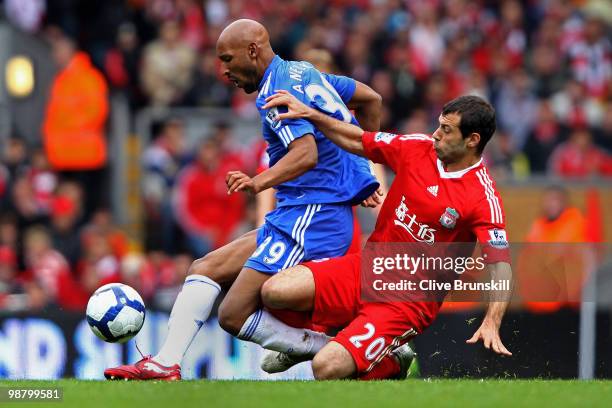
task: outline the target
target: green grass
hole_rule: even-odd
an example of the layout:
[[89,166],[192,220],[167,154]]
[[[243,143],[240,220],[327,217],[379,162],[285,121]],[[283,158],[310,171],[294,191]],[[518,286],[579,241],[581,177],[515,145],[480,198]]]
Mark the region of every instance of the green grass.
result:
[[283,408],[304,407],[323,408],[366,407],[370,408],[387,407],[423,408],[444,407],[486,407],[491,408],[514,407],[612,407],[612,381],[583,381],[508,380],[424,380],[411,379],[404,381],[365,382],[353,381],[316,382],[298,381],[269,382],[265,381],[187,381],[172,383],[150,382],[112,382],[71,380],[49,381],[0,381],[0,387],[63,387],[64,401],[54,403],[12,403],[0,402],[1,407],[56,406],[86,408],[142,407],[151,408],[157,407],[180,408],[194,406],[205,408],[214,407],[276,407]]

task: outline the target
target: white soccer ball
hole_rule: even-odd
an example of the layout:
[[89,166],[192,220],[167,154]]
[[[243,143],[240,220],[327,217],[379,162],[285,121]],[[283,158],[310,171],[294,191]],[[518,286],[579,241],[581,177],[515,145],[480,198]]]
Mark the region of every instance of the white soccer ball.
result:
[[87,321],[95,335],[107,342],[116,343],[114,342],[124,343],[136,335],[142,327],[145,319],[145,306],[143,300],[136,290],[127,285],[119,283],[112,283],[103,286],[96,290],[89,300],[87,306],[86,313]]

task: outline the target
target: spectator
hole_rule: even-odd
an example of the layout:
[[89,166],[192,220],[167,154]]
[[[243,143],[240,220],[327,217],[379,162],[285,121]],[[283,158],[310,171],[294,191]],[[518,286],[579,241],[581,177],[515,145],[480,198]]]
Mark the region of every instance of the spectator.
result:
[[113,253],[109,242],[104,234],[99,231],[92,230],[83,238],[83,249],[82,256],[76,268],[76,274],[79,280],[81,286],[85,292],[91,294],[99,287],[106,284],[120,281],[120,277],[119,262]]
[[534,80],[534,93],[539,98],[548,98],[557,92],[561,90],[566,79],[566,73],[564,72],[563,65],[559,63],[561,56],[559,50],[551,46],[540,45],[535,47],[530,54],[530,64],[531,74]]
[[169,262],[168,266],[165,270],[166,273],[164,278],[160,279],[160,284],[155,292],[153,302],[156,307],[162,310],[170,311],[175,300],[182,287],[184,280],[188,273],[189,268],[194,258],[188,254],[178,254]]
[[177,235],[176,226],[172,212],[171,203],[171,192],[179,172],[189,160],[189,155],[185,138],[183,123],[179,119],[171,118],[164,123],[156,140],[143,152],[143,192],[147,223],[147,248],[163,249],[167,252],[172,253],[176,250]]
[[410,25],[410,42],[413,54],[422,56],[425,68],[428,73],[436,70],[439,66],[444,54],[445,46],[442,35],[439,28],[435,6],[432,2],[421,2],[415,3],[415,22]]
[[534,220],[526,237],[526,242],[561,242],[566,243],[585,242],[586,238],[585,231],[585,219],[581,212],[576,208],[569,205],[569,199],[568,192],[563,188],[556,186],[550,186],[545,192],[542,201],[542,207],[541,211],[542,215]]
[[26,146],[22,139],[15,137],[10,137],[6,142],[0,163],[0,209],[5,210],[10,210],[13,206],[11,202],[12,198],[13,185],[18,178],[27,172],[28,167]]
[[546,173],[548,161],[554,149],[567,138],[567,129],[558,122],[549,102],[543,101],[539,103],[537,118],[535,125],[529,134],[524,149],[524,151],[528,159],[531,172],[537,174],[541,174]]
[[42,308],[46,302],[45,292],[37,285],[24,281],[18,272],[18,266],[16,254],[12,248],[0,246],[0,310],[6,310],[16,312],[25,312]]
[[570,64],[575,78],[585,86],[587,94],[592,97],[603,100],[610,90],[610,81],[612,81],[612,46],[606,34],[606,29],[605,22],[600,16],[592,15],[587,18],[584,26],[583,39],[572,46],[569,51]]
[[17,278],[17,261],[15,251],[9,247],[0,246],[0,310],[25,310],[27,306],[27,301],[26,297],[23,293],[23,288]]
[[[223,157],[224,163],[229,167],[240,168],[246,165],[244,156],[252,156],[252,152],[250,150],[246,151],[244,147],[234,139],[230,124],[224,121],[219,121],[214,124],[211,138],[218,147]],[[253,166],[248,166],[248,168],[255,168],[257,164],[253,163]]]
[[501,89],[496,101],[498,124],[507,130],[511,137],[513,144],[518,151],[522,149],[528,135],[535,123],[537,108],[537,102],[532,91],[532,82],[524,69],[518,68],[511,72],[510,77],[504,81]]
[[43,124],[43,141],[48,160],[54,170],[61,171],[63,177],[75,178],[84,184],[86,191],[85,207],[87,212],[92,211],[96,204],[103,201],[107,195],[105,186],[106,178],[104,173],[107,157],[107,146],[104,129],[108,113],[107,85],[101,73],[92,65],[89,57],[83,52],[78,51],[74,42],[65,36],[52,40],[53,57],[60,70],[53,82]]
[[610,154],[612,154],[612,103],[609,103],[605,112],[602,123],[600,127],[596,128],[595,132],[595,141],[597,145],[605,149]]
[[63,255],[70,265],[71,269],[75,267],[81,255],[81,244],[77,226],[78,216],[78,210],[74,202],[68,197],[60,195],[54,198],[51,206],[50,235],[54,248]]
[[551,173],[558,176],[568,178],[583,178],[591,176],[612,176],[611,161],[610,155],[593,144],[592,135],[590,131],[586,128],[577,128],[572,131],[568,141],[561,144],[552,153],[548,166]]
[[184,43],[194,50],[199,50],[206,44],[206,33],[205,20],[203,14],[203,10],[199,2],[192,0],[176,0],[176,4],[177,10],[182,21],[181,40]]
[[486,163],[490,168],[496,180],[505,180],[513,178],[511,177],[518,171],[514,168],[517,167],[517,158],[521,156],[515,155],[515,149],[512,137],[502,129],[498,129],[485,156]]
[[526,237],[526,244],[522,249],[517,264],[518,286],[527,309],[534,312],[553,312],[568,304],[568,302],[580,300],[582,285],[586,278],[586,268],[592,260],[592,254],[587,245],[575,245],[586,242],[587,223],[584,215],[576,208],[570,205],[568,193],[563,187],[551,186],[545,191],[542,201],[542,214],[534,220]]
[[127,97],[131,107],[133,108],[142,105],[140,89],[138,85],[140,58],[139,38],[134,25],[130,23],[125,23],[118,27],[115,46],[106,53],[104,64],[105,73],[112,88],[123,92]]
[[65,180],[60,182],[55,192],[55,196],[66,197],[74,205],[76,214],[79,218],[79,222],[84,219],[84,194],[82,185],[80,183],[70,180]]
[[236,168],[231,160],[226,160],[226,155],[221,150],[217,142],[213,139],[207,139],[201,143],[194,163],[186,167],[180,175],[176,185],[174,205],[176,218],[187,239],[187,246],[194,257],[200,257],[212,250],[222,246],[232,238],[242,218],[244,211],[244,195],[228,195],[225,180],[227,172]]
[[596,127],[602,122],[603,112],[600,104],[595,100],[586,95],[584,85],[575,80],[570,80],[565,83],[564,88],[552,96],[551,102],[553,110],[561,122],[569,127],[584,126],[589,126]]
[[24,233],[24,252],[27,271],[27,281],[30,286],[41,290],[44,295],[44,300],[36,305],[40,307],[51,303],[67,309],[75,309],[82,310],[88,299],[87,293],[83,292],[75,283],[71,275],[70,269],[66,260],[60,253],[53,249],[50,236],[44,227],[33,226]]
[[122,258],[120,262],[120,278],[121,282],[133,287],[142,297],[146,305],[150,301],[153,295],[158,288],[157,276],[153,274],[153,270],[143,255],[135,253],[129,253]]
[[113,223],[112,215],[108,209],[98,209],[92,216],[90,222],[84,226],[81,233],[81,237],[84,241],[88,241],[89,234],[94,233],[99,233],[105,237],[109,245],[114,256],[119,260],[129,252],[129,244],[128,239],[124,232]]
[[205,50],[199,58],[194,76],[193,83],[188,92],[185,99],[186,103],[193,106],[212,107],[229,107],[230,105],[232,90],[229,85],[219,74],[219,69],[216,56],[214,50]]
[[192,77],[192,72],[195,62],[195,53],[191,48],[180,41],[180,28],[178,22],[174,20],[169,20],[162,23],[159,32],[159,39],[146,46],[144,52],[141,73],[143,91],[153,106],[166,106],[181,103],[191,83]]
[[39,208],[33,187],[27,177],[22,176],[13,184],[12,199],[12,206],[18,218],[18,224],[20,229],[21,229],[36,223],[45,223],[48,213],[46,208]]
[[15,252],[17,252],[19,248],[19,231],[18,227],[17,220],[11,213],[3,213],[0,217],[0,247],[5,247],[10,249]]
[[49,213],[53,198],[53,193],[57,186],[58,182],[57,175],[51,170],[43,150],[37,149],[31,155],[31,165],[27,172],[27,177],[32,187],[34,198],[36,202],[36,206],[44,212]]

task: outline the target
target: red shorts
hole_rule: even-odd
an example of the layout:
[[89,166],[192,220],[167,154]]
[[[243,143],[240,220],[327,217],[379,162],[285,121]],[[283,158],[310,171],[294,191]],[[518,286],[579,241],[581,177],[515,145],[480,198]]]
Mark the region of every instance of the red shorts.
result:
[[361,301],[360,288],[360,272],[361,254],[351,254],[328,260],[303,263],[313,272],[315,284],[315,294],[312,323],[330,327],[344,327],[333,340],[348,350],[356,364],[358,373],[363,374],[368,372],[379,362],[394,349],[426,329],[434,319],[439,307],[437,303],[398,302],[384,303],[365,303]]

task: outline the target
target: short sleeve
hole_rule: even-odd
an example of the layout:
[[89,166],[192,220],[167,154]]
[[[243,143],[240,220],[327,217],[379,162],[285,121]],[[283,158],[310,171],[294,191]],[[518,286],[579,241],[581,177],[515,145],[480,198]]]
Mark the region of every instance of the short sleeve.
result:
[[501,197],[495,189],[493,182],[484,167],[476,172],[478,179],[478,187],[482,193],[476,195],[481,197],[474,205],[474,214],[472,218],[471,229],[476,236],[482,250],[486,263],[506,262],[510,263],[510,255],[508,238],[505,226],[505,217]]
[[396,174],[401,165],[402,161],[410,160],[409,154],[419,151],[429,151],[432,147],[432,140],[429,136],[422,134],[399,135],[385,132],[364,132],[362,139],[365,155],[374,162],[389,166]]
[[356,83],[354,79],[344,76],[332,75],[334,74],[321,73],[325,78],[333,87],[346,105],[352,98],[355,92],[356,87]]
[[[282,106],[272,108],[266,112],[266,120],[270,128],[280,140],[286,149],[294,140],[295,140],[308,134],[315,134],[315,129],[311,122],[303,119],[292,119],[278,120],[278,115],[287,111],[286,107]],[[308,103],[304,95],[297,91],[292,87],[277,87],[287,91],[304,103]]]

